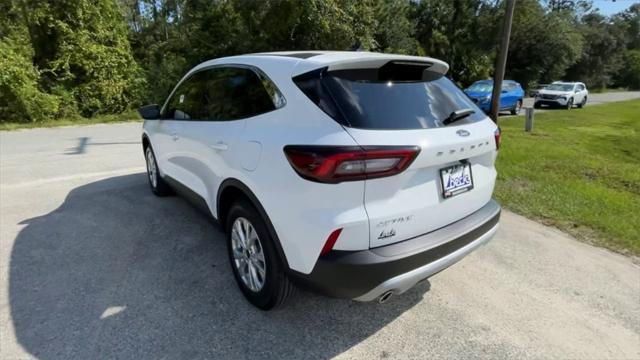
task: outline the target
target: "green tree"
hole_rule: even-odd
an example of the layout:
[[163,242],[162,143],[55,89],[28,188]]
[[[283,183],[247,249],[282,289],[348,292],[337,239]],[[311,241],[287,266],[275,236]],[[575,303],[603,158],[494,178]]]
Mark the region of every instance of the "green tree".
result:
[[[0,23],[0,113],[1,119],[28,120],[118,112],[141,101],[162,102],[178,80],[188,69],[205,60],[243,53],[285,50],[339,50],[356,49],[433,56],[450,64],[449,76],[462,86],[491,76],[504,12],[504,0],[264,0],[5,0],[0,3],[3,19]],[[609,18],[600,16],[590,0],[517,0],[506,75],[524,84],[567,78],[586,81],[591,86],[610,85],[636,87],[637,51],[640,46],[640,4],[632,5],[628,10]]]
[[243,26],[247,31],[242,48],[243,52],[290,50],[346,50],[358,43],[362,49],[371,49],[375,47],[375,41],[373,37],[373,29],[375,24],[373,7],[370,1],[346,0],[310,0],[306,1],[288,0],[269,2],[259,2],[243,0],[236,0],[235,8],[243,20]]
[[449,1],[425,0],[414,4],[412,17],[416,24],[416,38],[427,55],[446,61],[450,67],[449,75],[460,84],[467,84],[476,80],[489,77],[495,52],[493,43],[489,48],[482,46],[494,42],[486,40],[487,38],[493,40],[496,29],[493,20],[494,12],[491,6],[481,0],[455,0]]
[[203,61],[219,57],[245,53],[285,50],[307,50],[324,49],[345,50],[358,43],[363,49],[372,49],[376,44],[373,34],[374,24],[374,10],[371,2],[354,0],[312,0],[308,1],[286,0],[260,2],[244,0],[120,0],[132,30],[130,38],[135,49],[135,56],[145,70],[149,83],[145,98],[161,103],[177,80],[191,67]]
[[419,54],[423,55],[424,51],[414,37],[415,31],[415,23],[410,19],[411,15],[411,4],[409,0],[378,0],[374,6],[374,15],[376,22],[374,34],[375,45],[372,50],[382,52],[406,54],[415,55]]
[[566,12],[572,14],[579,15],[588,11],[592,9],[593,5],[592,0],[545,0],[548,9],[552,12]]
[[20,2],[24,21],[27,25],[33,54],[33,62],[41,71],[40,83],[49,92],[58,94],[62,99],[68,99],[84,117],[102,113],[113,113],[123,111],[138,99],[143,80],[138,66],[133,57],[127,37],[128,30],[119,8],[115,2],[110,0],[24,0]]
[[598,88],[605,88],[611,84],[613,75],[617,72],[621,65],[623,54],[625,47],[625,39],[624,34],[619,27],[612,24],[609,19],[597,13],[592,13],[584,16],[579,27],[582,33],[584,45],[582,53],[578,61],[567,70],[567,79],[584,81],[589,87]]
[[563,12],[546,12],[539,2],[535,0],[520,0],[517,5],[515,10],[507,63],[507,76],[513,78],[525,86],[537,81],[550,82],[562,78],[567,68],[577,61],[582,52],[583,39],[570,13]]
[[0,2],[0,12],[5,18],[0,24],[0,121],[14,121],[18,122],[39,121],[53,117],[59,112],[59,99],[43,91],[39,84],[40,71],[32,63],[33,54],[27,29],[24,23],[21,19],[20,12],[13,2]]
[[181,29],[185,4],[185,0],[120,0],[121,8],[130,29],[129,38],[135,59],[143,69],[146,86],[141,96],[143,103],[162,103],[177,81],[188,69],[189,64],[186,58],[192,51],[187,42],[187,36]]
[[640,3],[631,5],[627,10],[613,16],[613,22],[625,35],[625,40],[627,49],[640,49]]
[[622,65],[619,71],[615,76],[615,84],[619,86],[626,87],[631,89],[640,90],[640,49],[633,50],[626,50],[622,59]]

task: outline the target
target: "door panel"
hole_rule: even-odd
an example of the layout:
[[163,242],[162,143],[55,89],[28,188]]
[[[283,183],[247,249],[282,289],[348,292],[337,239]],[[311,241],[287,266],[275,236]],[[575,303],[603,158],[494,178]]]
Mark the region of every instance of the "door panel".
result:
[[182,126],[182,121],[170,120],[156,120],[154,126],[156,127],[151,138],[151,142],[158,165],[162,176],[169,175],[167,176],[175,177],[175,153],[179,148],[179,136]]
[[500,106],[501,109],[509,109],[513,107],[515,105],[517,98],[515,90],[516,90],[515,87],[510,84],[503,84],[503,88],[502,89],[508,91],[505,93],[501,93],[501,97]]
[[175,159],[181,173],[181,182],[205,199],[211,207],[216,201],[218,187],[228,174],[238,167],[239,162],[234,158],[241,150],[238,145],[237,140],[245,125],[245,120],[237,120],[233,121],[191,121],[184,127],[180,141],[180,150]]
[[239,65],[232,66],[218,66],[200,70],[190,75],[180,86],[173,96],[170,108],[176,118],[182,119],[179,123],[177,139],[170,143],[174,146],[169,167],[177,180],[206,200],[212,213],[216,214],[215,207],[218,189],[221,182],[241,167],[242,160],[236,157],[243,151],[237,142],[247,119],[276,109],[285,104],[281,100],[281,95],[274,86],[265,85],[266,78],[261,77],[259,70]]

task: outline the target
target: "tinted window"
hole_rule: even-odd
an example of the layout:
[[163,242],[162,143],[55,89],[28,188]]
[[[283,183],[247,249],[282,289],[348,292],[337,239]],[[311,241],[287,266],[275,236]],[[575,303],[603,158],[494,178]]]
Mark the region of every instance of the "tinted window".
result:
[[232,120],[250,117],[271,111],[282,105],[282,99],[280,94],[272,83],[268,79],[262,78],[252,70],[243,68],[220,67],[200,71],[192,75],[177,88],[167,105],[163,115],[164,119],[217,121]]
[[476,110],[474,114],[455,123],[462,124],[483,120],[485,116],[465,94],[448,79],[439,75],[424,75],[419,81],[398,81],[392,80],[380,81],[376,74],[367,69],[327,72],[317,77],[315,83],[310,79],[314,78],[308,74],[302,77],[296,77],[294,80],[307,96],[329,115],[346,126],[369,129],[423,129],[443,126],[442,121],[455,111],[469,108]]

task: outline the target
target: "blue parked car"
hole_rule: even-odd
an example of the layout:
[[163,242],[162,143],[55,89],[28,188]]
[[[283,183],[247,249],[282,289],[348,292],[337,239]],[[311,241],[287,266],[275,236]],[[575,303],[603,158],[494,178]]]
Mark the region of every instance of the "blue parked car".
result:
[[[512,115],[517,115],[520,111],[523,103],[524,91],[519,83],[512,80],[504,80],[502,86],[502,90],[500,98],[500,111],[510,111]],[[490,111],[491,103],[491,97],[493,86],[493,80],[482,80],[474,83],[464,91],[471,100],[475,102],[479,108],[488,113]]]

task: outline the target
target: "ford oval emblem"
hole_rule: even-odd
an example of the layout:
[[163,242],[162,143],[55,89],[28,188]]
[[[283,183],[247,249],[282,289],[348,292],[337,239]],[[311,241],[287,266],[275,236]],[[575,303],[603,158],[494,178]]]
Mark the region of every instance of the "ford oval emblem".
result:
[[456,131],[456,134],[462,137],[466,137],[470,135],[470,134],[467,130],[461,129]]

